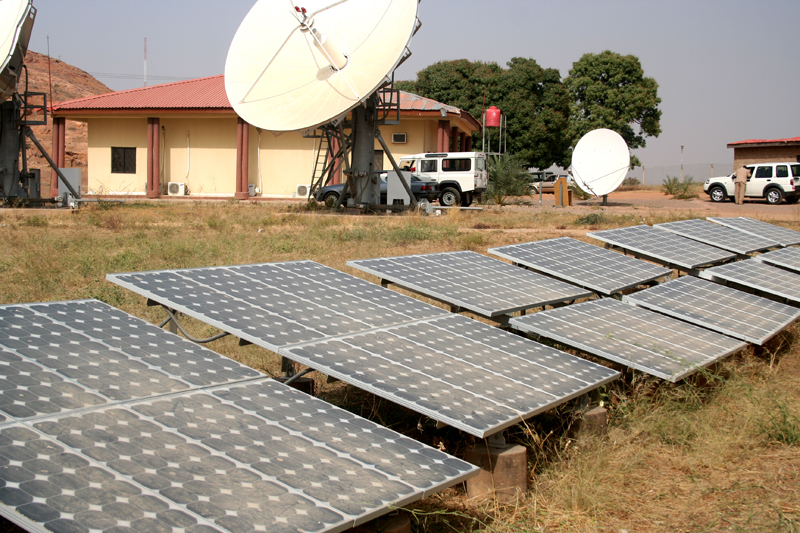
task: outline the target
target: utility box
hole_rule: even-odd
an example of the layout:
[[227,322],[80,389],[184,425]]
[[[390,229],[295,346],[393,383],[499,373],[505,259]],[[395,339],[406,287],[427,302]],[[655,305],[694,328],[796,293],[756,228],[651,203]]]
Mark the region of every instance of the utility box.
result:
[[401,172],[399,178],[395,171],[386,171],[387,189],[387,205],[411,205],[411,199],[406,190],[403,184],[400,180],[405,180],[410,190],[411,178],[411,172]]
[[58,195],[61,200],[60,203],[63,207],[69,207],[73,208],[77,207],[77,202],[75,201],[80,199],[81,191],[81,182],[82,180],[80,168],[59,168],[59,169],[72,187],[77,192],[78,197],[74,198],[67,187],[63,182],[61,178],[58,178]]
[[554,185],[555,205],[558,207],[572,206],[572,195],[568,185],[568,181],[566,177],[561,177],[556,180]]

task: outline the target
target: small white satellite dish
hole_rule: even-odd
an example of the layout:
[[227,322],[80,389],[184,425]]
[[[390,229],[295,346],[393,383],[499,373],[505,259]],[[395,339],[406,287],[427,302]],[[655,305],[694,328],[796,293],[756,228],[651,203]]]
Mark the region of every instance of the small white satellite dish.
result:
[[0,0],[0,101],[4,100],[14,93],[19,72],[26,53],[36,11],[32,4],[31,0]]
[[271,131],[292,131],[313,128],[344,115],[369,97],[389,79],[391,74],[408,53],[408,45],[417,28],[418,0],[258,0],[237,31],[228,53],[225,69],[225,87],[230,102],[239,116],[254,126]]
[[608,129],[596,129],[583,136],[574,149],[572,159],[572,173],[576,183],[580,188],[589,194],[597,196],[605,196],[618,188],[626,176],[630,166],[630,151],[625,141],[618,133]]

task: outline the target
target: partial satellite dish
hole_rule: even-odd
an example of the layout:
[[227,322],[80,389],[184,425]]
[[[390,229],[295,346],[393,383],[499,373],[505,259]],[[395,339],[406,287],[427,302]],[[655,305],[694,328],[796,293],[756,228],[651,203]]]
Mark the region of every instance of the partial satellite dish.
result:
[[409,53],[407,47],[417,28],[418,0],[258,0],[237,31],[228,53],[225,70],[225,85],[229,100],[238,115],[254,126],[271,131],[291,131],[313,128],[343,116],[369,97],[390,79],[390,75]]
[[4,101],[15,92],[17,81],[27,49],[36,12],[30,0],[0,0],[0,101]]
[[618,133],[608,129],[596,129],[583,136],[573,151],[572,162],[572,173],[576,183],[580,188],[589,194],[597,196],[605,196],[618,188],[626,176],[630,166],[630,154],[628,146],[624,140]]

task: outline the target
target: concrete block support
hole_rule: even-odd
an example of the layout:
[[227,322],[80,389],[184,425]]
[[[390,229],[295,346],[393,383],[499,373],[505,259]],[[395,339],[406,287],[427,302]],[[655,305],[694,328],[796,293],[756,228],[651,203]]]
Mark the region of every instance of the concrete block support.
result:
[[345,533],[412,533],[411,522],[410,517],[405,513],[402,512],[396,515],[383,517],[372,521],[368,523],[346,531]]
[[499,503],[512,503],[527,491],[527,451],[525,447],[517,445],[495,448],[487,446],[485,442],[480,442],[465,454],[464,460],[481,468],[480,474],[470,479],[466,482],[468,497],[477,499],[494,497]]
[[574,436],[579,439],[583,437],[604,437],[607,431],[607,410],[602,407],[597,407],[587,412],[577,424],[574,428]]

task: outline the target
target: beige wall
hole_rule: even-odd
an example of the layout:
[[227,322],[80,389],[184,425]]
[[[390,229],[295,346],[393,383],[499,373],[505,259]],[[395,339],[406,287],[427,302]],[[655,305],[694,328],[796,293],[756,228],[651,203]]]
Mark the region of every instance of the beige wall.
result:
[[[236,191],[236,118],[232,116],[221,117],[189,115],[179,116],[169,115],[160,118],[162,129],[162,193],[166,194],[167,182],[185,183],[191,195],[204,196],[233,196]],[[142,194],[146,192],[147,170],[147,118],[111,117],[88,117],[89,143],[88,184],[89,194]],[[304,138],[300,132],[291,132],[278,135],[267,131],[258,132],[256,128],[250,126],[249,161],[249,183],[261,190],[261,195],[268,197],[294,197],[298,185],[309,185],[314,168],[318,139]],[[401,125],[381,127],[382,134],[396,160],[406,155],[437,150],[438,118],[405,117]],[[135,147],[137,151],[137,174],[111,174],[111,147]],[[392,133],[407,133],[407,144],[391,144]],[[384,169],[392,168],[388,157],[384,156]],[[382,149],[376,139],[375,148]],[[259,144],[261,156],[259,168]]]
[[768,147],[750,147],[734,148],[734,168],[738,170],[739,166],[756,163],[777,162],[797,162],[797,159],[800,154],[800,144],[795,145]]
[[[88,190],[90,194],[142,194],[146,193],[147,171],[147,118],[138,118],[118,119],[93,119],[89,121],[88,134]],[[111,147],[136,147],[136,174],[111,174],[111,151]]]

